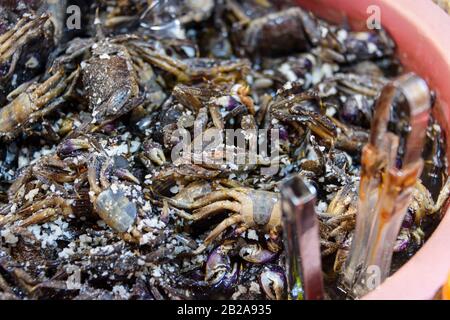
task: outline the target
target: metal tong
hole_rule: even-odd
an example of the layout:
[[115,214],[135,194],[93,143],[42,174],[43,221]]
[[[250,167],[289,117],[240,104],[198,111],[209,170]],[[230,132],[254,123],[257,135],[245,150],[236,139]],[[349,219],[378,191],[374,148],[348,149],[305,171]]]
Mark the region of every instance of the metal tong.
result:
[[[412,73],[399,77],[384,87],[376,105],[369,142],[363,149],[358,209],[355,233],[353,237],[350,255],[346,262],[344,272],[339,285],[347,294],[356,298],[361,296],[374,289],[389,276],[393,248],[410,201],[413,188],[422,171],[424,161],[421,157],[429,116],[431,100],[430,93],[425,81]],[[400,137],[391,132],[387,128],[393,104],[397,94],[401,94],[406,99],[407,111],[409,118],[409,128],[406,140],[401,142]],[[400,162],[398,156],[399,144],[404,151]]]
[[303,299],[323,299],[324,295],[319,235],[318,220],[315,212],[316,190],[299,176],[294,176],[284,183],[281,190],[281,198],[282,204],[284,236],[285,246],[287,250],[287,266],[289,293],[289,298],[294,300]]

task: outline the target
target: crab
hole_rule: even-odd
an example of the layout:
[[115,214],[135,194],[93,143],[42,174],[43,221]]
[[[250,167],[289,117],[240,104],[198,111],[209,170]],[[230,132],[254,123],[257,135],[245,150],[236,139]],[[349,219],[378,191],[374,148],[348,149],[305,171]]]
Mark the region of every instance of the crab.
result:
[[[7,31],[0,35],[0,67],[2,71],[0,73],[0,90],[6,98],[8,93],[24,83],[30,81],[42,72],[46,64],[48,55],[53,47],[53,26],[49,21],[50,16],[45,13],[40,16],[32,14],[23,14],[21,19]],[[3,97],[0,97],[0,103],[4,103]]]
[[[328,206],[326,213],[319,214],[321,224],[320,228],[321,234],[321,243],[323,247],[322,254],[324,256],[330,255],[340,248],[345,241],[348,233],[354,229],[357,211],[357,204],[358,196],[354,185],[348,184],[341,188],[336,194]],[[330,241],[330,239],[334,239],[334,241]]]
[[417,182],[413,190],[411,203],[408,207],[408,210],[403,222],[401,229],[394,248],[394,252],[401,252],[407,249],[412,244],[420,245],[424,242],[425,234],[421,227],[422,223],[426,217],[433,215],[441,211],[447,202],[450,194],[450,179],[447,178],[447,180],[442,187],[437,198],[436,203],[433,199],[429,190],[423,185],[421,181]]
[[[48,155],[40,159],[35,163],[25,168],[11,186],[8,192],[8,198],[14,205],[8,205],[3,208],[3,214],[0,219],[0,226],[13,223],[19,220],[18,227],[25,227],[30,225],[47,221],[59,215],[70,216],[73,212],[70,199],[68,199],[68,195],[60,183],[74,181],[76,177],[67,165],[62,161],[53,155]],[[50,197],[46,197],[43,194],[47,188],[52,188],[54,191]]]
[[[137,77],[129,54],[125,47],[115,43],[112,39],[107,38],[96,41],[89,39],[85,40],[75,39],[70,42],[64,54],[56,58],[44,82],[28,84],[24,87],[20,87],[10,94],[14,99],[13,101],[0,110],[0,136],[10,140],[31,124],[57,108],[72,95],[79,76],[85,86],[92,117],[79,128],[77,133],[95,131],[133,109],[142,103],[143,99],[140,93]],[[90,59],[80,62],[79,58],[85,54],[90,54]]]
[[334,146],[339,149],[353,153],[359,152],[368,140],[368,136],[367,132],[355,128],[351,128],[333,118],[321,113],[320,110],[312,110],[308,104],[312,101],[316,109],[324,104],[318,92],[314,90],[310,90],[299,94],[289,96],[288,98],[282,98],[274,102],[270,107],[270,114],[271,118],[282,122],[282,123],[299,124],[300,126],[309,128],[313,134],[319,137],[324,143],[330,147]]
[[414,218],[414,222],[419,225],[423,219],[428,215],[432,215],[438,212],[443,208],[447,201],[450,195],[450,178],[447,178],[439,193],[436,203],[433,199],[429,190],[423,185],[421,181],[418,181],[413,191],[412,197],[413,199],[408,209]]
[[[93,210],[107,225],[121,236],[126,241],[138,243],[142,233],[136,229],[139,222],[139,209],[142,204],[137,200],[132,200],[139,198],[141,193],[140,182],[129,170],[129,164],[127,159],[120,155],[114,155],[110,156],[100,145],[96,144],[92,137],[89,136],[85,139],[69,139],[62,143],[65,144],[59,150],[59,154],[63,153],[69,163],[73,157],[81,158],[84,163],[84,169],[86,174],[78,178],[79,180],[87,180],[89,187],[89,199],[93,206]],[[80,185],[82,181],[77,181]]]
[[69,97],[77,80],[79,73],[79,69],[68,74],[62,67],[55,70],[43,83],[34,83],[17,95],[14,100],[0,110],[0,138],[11,139],[18,135],[21,131],[59,106]]
[[183,83],[192,83],[201,80],[210,79],[216,82],[227,82],[236,81],[240,79],[244,79],[250,68],[250,63],[247,59],[225,60],[202,58],[193,58],[181,59],[171,56],[160,50],[157,50],[147,43],[139,38],[135,39],[130,38],[124,43],[133,56],[138,56],[144,61],[176,77],[177,81]]
[[[181,104],[187,108],[193,109],[193,111],[197,113],[203,107],[207,106],[216,127],[223,128],[223,122],[231,116],[237,115],[239,113],[248,112],[253,115],[255,114],[254,104],[252,98],[249,96],[250,90],[249,86],[240,83],[229,85],[225,83],[221,86],[219,86],[220,90],[216,87],[206,86],[207,87],[195,86],[189,86],[181,84],[175,86],[172,93]],[[223,109],[224,113],[230,113],[223,118],[216,119],[216,112],[214,112],[213,108],[218,108]]]
[[[279,12],[269,14],[254,20],[249,23],[244,33],[242,44],[247,51],[251,54],[274,55],[299,51],[306,51],[310,46],[304,26],[311,22],[311,18],[306,12],[299,8],[290,8]],[[291,30],[297,30],[294,32]]]
[[[286,291],[286,281],[284,275],[284,270],[275,265],[268,263],[275,262],[277,254],[266,249],[263,249],[259,243],[248,243],[242,238],[237,239],[226,239],[222,243],[211,250],[204,265],[204,276],[202,280],[196,280],[191,277],[184,277],[179,280],[185,286],[205,290],[211,293],[217,293],[222,297],[230,293],[235,290],[239,279],[248,277],[247,272],[255,276],[259,276],[262,292],[272,299],[281,299],[285,297]],[[239,257],[244,260],[240,261]]]
[[[93,141],[91,136],[86,138],[67,139],[58,147],[56,153],[42,158],[37,162],[28,167],[14,183],[9,191],[9,197],[21,206],[15,209],[10,206],[3,209],[5,213],[0,220],[0,227],[20,220],[16,227],[26,227],[30,225],[44,223],[61,215],[67,218],[72,217],[75,211],[86,212],[79,208],[83,202],[92,203],[92,210],[126,241],[138,242],[141,234],[136,228],[138,221],[139,201],[132,201],[133,196],[139,198],[140,190],[139,181],[128,169],[128,160],[122,156],[110,156],[97,144]],[[73,187],[68,191],[59,183],[70,183]],[[53,191],[51,196],[41,196],[49,188]],[[86,183],[88,184],[89,192],[81,192]],[[29,197],[30,191],[34,196]]]
[[235,247],[235,242],[231,241],[226,241],[211,252],[207,260],[205,270],[205,282],[211,287],[225,291],[228,290],[236,285],[239,275],[239,264],[236,262],[232,263],[229,254]]
[[136,72],[133,67],[131,57],[125,46],[116,43],[111,39],[106,38],[95,43],[91,48],[91,58],[83,62],[82,75],[83,83],[87,89],[87,94],[89,101],[89,107],[92,112],[92,123],[95,127],[104,125],[127,113],[142,103],[143,99],[140,93]]
[[130,187],[126,186],[126,182],[132,183],[131,188],[133,191],[132,184],[139,184],[139,180],[130,173],[127,168],[128,164],[125,158],[121,157],[107,157],[104,155],[95,153],[90,156],[88,168],[88,178],[90,189],[90,199],[93,204],[94,210],[112,229],[120,233],[124,233],[135,224],[138,213],[138,209],[135,203],[133,203],[127,195],[129,192]]
[[[183,214],[187,219],[195,221],[204,219],[226,210],[232,212],[232,215],[225,219],[211,231],[197,251],[201,252],[211,243],[224,231],[230,226],[237,225],[236,233],[240,234],[249,229],[256,229],[270,234],[271,238],[276,239],[280,231],[281,225],[281,212],[279,198],[277,193],[266,191],[235,187],[218,189],[203,195],[197,198],[190,196],[186,197],[186,194],[194,195],[193,190],[173,198],[166,198],[169,204],[179,209],[193,210],[192,214]],[[199,189],[198,184],[194,188]]]
[[323,21],[316,19],[313,15],[298,7],[293,7],[274,12],[270,9],[271,3],[254,5],[240,4],[231,0],[228,7],[237,22],[235,28],[240,36],[237,40],[248,54],[259,56],[275,56],[308,50],[314,47],[319,47],[330,60],[342,63],[359,61],[390,56],[394,53],[395,45],[384,30],[378,30],[374,32],[352,32],[345,29],[332,26]]

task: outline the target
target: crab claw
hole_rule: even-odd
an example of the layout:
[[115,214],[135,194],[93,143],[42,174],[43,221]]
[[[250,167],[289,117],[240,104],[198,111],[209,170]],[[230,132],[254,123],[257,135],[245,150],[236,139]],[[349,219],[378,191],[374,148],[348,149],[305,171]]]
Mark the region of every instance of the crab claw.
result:
[[120,169],[116,169],[115,172],[116,176],[123,180],[125,180],[138,184],[140,183],[139,179],[134,176],[128,169],[124,168],[118,168]]
[[166,160],[165,156],[163,152],[160,148],[152,148],[149,152],[149,158],[154,162],[159,165],[165,164]]
[[234,247],[233,244],[224,244],[214,249],[209,256],[206,264],[205,279],[212,287],[217,289],[228,290],[236,284],[238,278],[239,270],[237,262],[232,265],[229,255],[230,250]]
[[122,156],[114,156],[113,161],[114,173],[118,178],[138,184],[140,183],[139,179],[137,179],[131,172],[130,173],[128,160]]
[[256,244],[247,244],[242,247],[239,252],[240,257],[248,262],[261,264],[266,263],[271,261],[276,257],[277,253],[268,250],[263,248],[260,244],[254,243]]
[[145,165],[151,165],[151,161],[152,162],[158,165],[162,165],[166,162],[166,158],[162,147],[161,144],[158,143],[150,139],[144,142],[142,147],[142,151],[139,157],[144,164]]
[[68,139],[63,142],[57,147],[57,153],[61,158],[72,157],[76,156],[81,153],[82,150],[86,150],[90,148],[90,144],[87,140],[83,139]]
[[274,265],[268,266],[270,267],[265,267],[264,271],[260,275],[260,281],[261,287],[268,298],[272,300],[281,300],[286,298],[287,288],[285,274],[284,270],[280,267]]

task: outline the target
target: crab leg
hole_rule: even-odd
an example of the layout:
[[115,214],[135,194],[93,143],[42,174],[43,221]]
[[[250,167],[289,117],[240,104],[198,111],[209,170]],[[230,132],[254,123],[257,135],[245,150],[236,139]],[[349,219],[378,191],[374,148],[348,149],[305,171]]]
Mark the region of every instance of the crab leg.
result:
[[239,214],[236,214],[224,220],[218,225],[214,228],[204,241],[204,244],[207,245],[210,243],[229,227],[233,225],[237,224],[243,221],[243,217]]
[[14,43],[15,47],[11,47],[5,52],[0,56],[0,61],[4,61],[8,59],[12,56],[15,55],[15,50],[16,52],[17,48],[21,48],[24,44],[26,44],[28,40],[33,38],[34,37],[39,34],[40,30],[36,29],[31,31],[23,37],[22,37]]
[[7,32],[2,36],[0,38],[0,42],[2,43],[0,47],[0,54],[2,54],[8,50],[16,41],[30,29],[34,23],[30,21],[26,23],[24,22],[28,19],[24,18],[17,23],[17,24],[14,28]]
[[4,46],[5,46],[4,42],[8,40],[11,36],[25,24],[26,24],[27,19],[25,18],[21,18],[14,27],[8,31],[7,31],[1,35],[0,36],[0,44],[1,44],[0,48],[0,52],[3,52],[4,50]]
[[[66,89],[68,78],[64,81],[58,82],[63,78],[64,72],[61,68],[58,72],[37,88],[37,89],[32,95],[36,99],[35,106],[39,109],[53,99],[61,94]],[[55,88],[53,86],[56,84]],[[53,89],[49,88],[53,87]]]
[[177,77],[179,81],[188,81],[190,78],[186,72],[187,66],[181,62],[171,58],[171,57],[154,52],[151,50],[146,48],[138,47],[142,54],[142,57],[149,62],[166,71],[173,74]]
[[[39,32],[39,30],[36,26],[43,23],[48,19],[47,14],[37,19],[30,21],[24,25],[23,24],[27,19],[21,19],[14,28],[4,34],[5,35],[0,36],[0,61],[7,59],[13,54],[14,50],[14,46],[18,47],[22,46],[26,42],[28,38],[32,37],[34,32]],[[28,34],[26,33],[31,30],[32,34]]]
[[342,222],[350,220],[355,218],[356,214],[356,212],[352,212],[348,213],[342,214],[338,216],[332,216],[327,222],[327,224],[331,225],[338,224]]
[[189,202],[181,200],[176,200],[169,198],[167,198],[168,203],[178,208],[191,210],[200,208],[210,204],[214,202],[229,199],[233,199],[242,203],[245,201],[249,201],[248,197],[237,191],[232,190],[228,190],[224,189],[226,190],[221,190],[213,192],[193,202]]
[[323,256],[327,256],[334,253],[335,252],[339,249],[339,244],[336,243],[331,241],[321,239],[320,242],[321,246],[322,246],[326,248],[325,250],[322,250],[321,255]]
[[21,227],[25,227],[36,224],[42,223],[46,221],[50,218],[57,215],[59,211],[54,208],[47,208],[37,212],[31,216],[22,221],[19,225]]
[[[64,77],[64,70],[60,69],[55,74],[41,84],[31,86],[25,91],[20,94],[11,102],[0,110],[0,136],[13,137],[20,129],[20,127],[25,126],[55,109],[60,103],[64,101],[65,97],[60,95],[65,91],[69,83],[75,80],[79,73],[78,69],[73,72],[70,76],[63,81],[60,80]],[[61,96],[43,108],[41,108],[57,96]],[[56,86],[54,89],[49,89]],[[70,91],[72,86],[69,87]]]
[[212,120],[215,127],[220,130],[223,130],[225,126],[223,117],[222,116],[217,105],[211,103],[209,104],[208,105],[208,109],[211,115]]
[[240,214],[236,214],[224,220],[218,225],[213,229],[204,241],[202,245],[200,245],[197,249],[192,252],[193,255],[197,255],[201,253],[205,250],[207,249],[208,245],[224,231],[229,227],[236,224],[240,223],[244,221],[243,217]]
[[25,226],[36,223],[45,219],[53,215],[58,212],[56,211],[52,214],[51,210],[57,210],[53,208],[57,207],[61,208],[64,215],[68,215],[73,212],[71,208],[63,198],[59,197],[54,197],[54,198],[42,200],[35,203],[19,211],[14,214],[3,217],[3,219],[0,219],[0,226],[19,220],[21,217],[30,215],[34,212],[37,212],[22,222],[20,226]]

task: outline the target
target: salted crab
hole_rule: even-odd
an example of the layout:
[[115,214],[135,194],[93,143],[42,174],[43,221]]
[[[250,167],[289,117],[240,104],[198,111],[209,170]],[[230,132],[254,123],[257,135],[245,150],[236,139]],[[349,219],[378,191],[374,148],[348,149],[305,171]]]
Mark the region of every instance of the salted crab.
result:
[[327,145],[331,147],[333,146],[339,149],[354,153],[360,151],[365,143],[367,142],[368,136],[367,132],[350,128],[331,117],[320,112],[320,110],[311,110],[310,101],[312,101],[316,108],[323,105],[322,99],[317,91],[311,90],[298,94],[292,95],[287,98],[282,98],[270,105],[270,118],[286,123],[293,123],[310,129],[312,133],[320,138]]
[[248,188],[224,188],[215,190],[204,194],[200,196],[194,191],[205,187],[200,184],[191,186],[192,190],[188,186],[185,192],[173,198],[166,198],[169,204],[180,209],[193,210],[192,214],[185,213],[181,215],[190,220],[199,220],[204,219],[224,211],[230,211],[234,214],[224,220],[213,229],[196,252],[200,252],[207,248],[208,245],[230,226],[237,225],[236,233],[239,234],[251,228],[266,232],[275,240],[280,232],[281,224],[281,212],[279,198],[278,194],[272,192],[252,189]]
[[167,148],[174,145],[171,140],[178,139],[174,137],[182,133],[180,130],[185,129],[191,131],[192,139],[194,139],[201,134],[207,129],[208,123],[211,119],[215,128],[220,129],[224,129],[227,121],[234,117],[241,116],[252,116],[255,112],[253,102],[249,94],[249,87],[240,83],[225,83],[217,86],[208,85],[189,86],[182,84],[178,84],[173,88],[171,96],[161,105],[161,111],[152,121],[154,125],[148,130],[153,132],[153,136],[156,141],[162,144]]
[[[251,277],[259,277],[261,292],[271,299],[281,299],[285,298],[287,286],[283,269],[273,263],[277,254],[268,250],[264,249],[257,243],[248,243],[242,238],[237,239],[227,239],[210,251],[207,259],[204,263],[204,273],[196,274],[196,277],[183,277],[178,281],[185,287],[191,287],[198,291],[206,291],[210,294],[217,294],[221,297],[229,294],[236,289],[240,279]],[[202,280],[194,279],[198,278]]]
[[92,112],[92,119],[91,123],[95,126],[101,126],[114,120],[133,109],[142,103],[143,99],[140,93],[137,76],[132,63],[131,57],[125,46],[116,43],[111,39],[106,38],[95,43],[91,48],[91,59],[83,61],[82,74],[83,84],[87,90],[87,94],[89,101],[89,107]]
[[[43,157],[26,169],[10,188],[8,197],[21,207],[7,206],[0,220],[1,226],[19,221],[16,227],[26,227],[30,225],[43,223],[53,219],[60,215],[67,217],[73,217],[74,213],[88,213],[92,210],[126,241],[139,242],[140,232],[135,228],[137,224],[139,207],[141,203],[139,181],[128,169],[128,160],[120,155],[110,156],[96,143],[88,137],[80,138],[68,139],[58,146],[56,154]],[[91,210],[86,211],[86,202],[91,204]],[[89,192],[84,191],[87,183]],[[51,195],[46,194],[50,189]],[[68,183],[71,187],[67,188]]]
[[[73,212],[67,193],[60,183],[70,182],[76,180],[76,175],[64,162],[54,155],[49,155],[41,158],[35,163],[25,168],[11,186],[8,192],[8,197],[11,203],[3,208],[3,214],[0,219],[0,226],[13,223],[19,220],[18,226],[23,227],[49,220],[58,215],[70,216]],[[50,197],[44,196],[49,187],[54,191]]]
[[196,58],[180,59],[169,55],[154,48],[144,41],[138,38],[130,38],[122,43],[126,45],[132,56],[138,56],[148,63],[175,76],[178,82],[187,83],[191,83],[207,79],[213,80],[215,82],[226,82],[237,81],[245,78],[250,69],[250,62],[246,59],[225,60],[202,58]]
[[[184,106],[198,113],[202,107],[207,107],[211,115],[214,125],[219,128],[223,128],[224,126],[223,122],[232,116],[241,113],[249,112],[250,114],[255,115],[254,103],[250,95],[250,88],[244,83],[226,83],[216,86],[190,86],[179,84],[173,88],[172,93],[179,102]],[[225,114],[224,118],[217,119],[215,118],[223,113]],[[221,112],[219,113],[212,108],[220,108]]]
[[[335,252],[345,240],[348,232],[354,229],[357,210],[357,204],[358,196],[354,185],[348,184],[341,188],[336,194],[328,206],[326,213],[319,213],[321,223],[320,227],[321,237],[321,243],[324,248],[322,251],[322,255],[326,256]],[[335,240],[330,242],[330,238]]]
[[0,29],[0,57],[0,92],[5,95],[0,97],[0,103],[3,104],[8,93],[39,75],[43,70],[47,62],[48,55],[54,44],[53,38],[54,30],[52,23],[49,22],[50,16],[45,13],[40,16],[33,14],[23,14],[21,19],[18,20],[15,25],[3,33]]
[[[123,155],[110,155],[98,142],[97,144],[92,136],[87,136],[74,139],[67,139],[58,147],[58,154],[68,162],[82,163],[85,174],[78,178],[78,184],[80,188],[83,184],[83,182],[87,182],[89,187],[89,199],[92,204],[94,212],[110,227],[120,235],[124,240],[132,242],[138,242],[141,236],[141,232],[137,230],[139,208],[143,205],[142,200],[141,189],[139,180],[129,171],[129,162]],[[110,148],[113,142],[106,141],[106,146]]]
[[247,53],[258,56],[274,56],[307,50],[319,46],[327,51],[329,55],[341,63],[379,58],[392,55],[396,46],[383,29],[375,32],[352,32],[345,29],[332,26],[316,18],[311,14],[298,7],[290,7],[276,12],[270,11],[272,5],[266,1],[258,2],[254,1],[254,6],[239,4],[235,1],[230,1],[228,8],[237,22],[237,27],[238,41]]
[[[45,80],[40,83],[27,84],[16,89],[9,96],[15,99],[0,110],[0,137],[12,139],[25,128],[38,119],[49,113],[70,97],[80,75],[85,88],[90,108],[92,112],[90,121],[86,122],[79,128],[77,132],[89,132],[94,131],[133,109],[143,102],[143,98],[140,94],[138,81],[132,60],[125,46],[115,43],[113,39],[104,38],[97,41],[90,39],[85,40],[75,39],[70,42],[64,54],[56,58]],[[80,57],[87,53],[91,59],[80,62]]]

